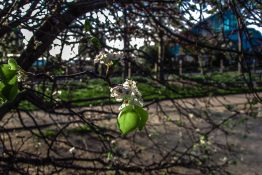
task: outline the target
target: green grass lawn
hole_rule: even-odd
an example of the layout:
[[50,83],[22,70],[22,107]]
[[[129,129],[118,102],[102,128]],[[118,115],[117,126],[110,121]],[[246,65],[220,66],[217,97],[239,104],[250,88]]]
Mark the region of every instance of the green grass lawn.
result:
[[[209,83],[204,85],[200,83],[192,85],[171,83],[167,86],[161,85],[155,81],[142,77],[133,77],[133,80],[136,80],[138,88],[141,91],[144,101],[158,100],[170,98],[174,99],[195,97],[199,97],[215,95],[223,95],[230,94],[245,93],[249,92],[249,88],[245,86],[245,82],[242,75],[233,72],[222,73],[215,73],[207,75],[195,75],[184,77],[189,79],[198,82],[204,81]],[[109,88],[107,84],[104,80],[100,79],[91,79],[91,80],[80,82],[73,82],[65,85],[61,87],[61,94],[55,98],[61,99],[63,102],[70,101],[70,105],[77,106],[89,106],[107,104],[112,104],[116,103],[114,99],[110,97],[110,92]],[[32,106],[28,105],[28,102],[22,102],[19,108],[34,109]],[[113,84],[118,84],[122,83],[122,79],[117,77],[111,79]],[[261,91],[262,88],[258,86],[257,90]],[[256,77],[255,77],[257,82],[262,82]],[[223,83],[225,86],[218,86]],[[46,94],[50,93],[46,90]],[[232,85],[237,84],[237,87]],[[41,87],[38,88],[41,90]]]
[[[226,72],[222,73],[218,72],[213,72],[215,73],[209,73],[205,75],[201,75],[201,74],[187,76],[185,77],[191,78],[195,80],[207,80],[212,82],[221,83],[243,83],[246,81],[243,79],[249,80],[249,75],[247,73],[243,74],[239,74],[238,72]],[[258,82],[262,82],[261,77],[253,74],[251,76],[252,80],[256,80]]]

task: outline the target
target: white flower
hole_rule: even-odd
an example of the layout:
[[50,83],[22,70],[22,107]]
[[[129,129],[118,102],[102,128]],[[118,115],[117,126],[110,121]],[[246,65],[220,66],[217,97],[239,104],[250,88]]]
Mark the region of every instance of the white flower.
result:
[[119,60],[123,57],[123,53],[121,52],[116,52],[108,53],[104,50],[103,50],[95,57],[94,62],[95,63],[105,64],[105,65],[109,66],[113,64],[112,60]]
[[106,52],[103,50],[95,57],[94,62],[95,63],[106,64],[106,65],[111,63],[111,60],[108,59],[107,56]]
[[20,82],[25,81],[26,77],[27,79],[27,74],[26,73],[22,68],[18,67],[17,76],[17,81]]
[[129,104],[140,106],[143,106],[143,103],[142,96],[137,87],[135,81],[129,80],[127,79],[124,83],[116,86],[115,87],[110,89],[111,95],[111,97],[113,97],[119,102],[123,101],[123,103],[120,107],[120,111],[122,109]]
[[114,52],[112,53],[107,53],[107,58],[110,60],[118,60],[122,59],[124,55],[123,54],[122,52]]
[[124,87],[133,88],[138,88],[136,86],[136,82],[135,81],[126,79],[126,80],[123,84]]
[[60,90],[56,90],[58,91],[54,91],[52,95],[54,96],[58,96],[62,94],[62,91]]
[[123,83],[123,87],[128,88],[126,89],[130,89],[131,95],[132,96],[137,97],[141,97],[142,96],[138,89],[136,85],[136,82],[131,80],[128,80],[128,79]]
[[70,154],[71,153],[74,153],[75,151],[75,147],[73,147],[69,149]]
[[123,87],[127,88],[127,90],[128,88],[130,92],[129,96],[130,95],[129,103],[132,104],[138,105],[139,106],[143,106],[143,103],[142,96],[136,85],[136,82],[131,80],[128,80],[128,79],[123,83]]
[[119,85],[115,86],[116,87],[110,89],[111,95],[112,98],[113,96],[116,100],[116,101],[120,102],[127,98],[128,98],[129,94],[130,94],[129,91],[130,91],[129,89],[122,86],[122,85]]

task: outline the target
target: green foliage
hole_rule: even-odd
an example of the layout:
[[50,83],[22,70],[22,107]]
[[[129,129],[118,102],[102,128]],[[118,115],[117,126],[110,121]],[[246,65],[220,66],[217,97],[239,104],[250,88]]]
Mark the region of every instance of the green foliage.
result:
[[113,158],[113,154],[110,150],[107,154],[107,158],[108,160],[112,160]]
[[[66,133],[70,133],[78,135],[84,135],[84,134],[92,132],[92,129],[87,125],[85,124],[83,125],[71,128],[64,129]],[[40,139],[45,138],[52,138],[56,136],[57,136],[57,135],[59,131],[54,129],[48,128],[43,130],[41,131],[43,132],[35,132],[33,133],[36,137]]]
[[19,67],[14,59],[9,59],[8,62],[8,64],[2,64],[0,67],[0,105],[6,102],[10,102],[14,100],[17,95],[19,91],[18,86],[18,82],[17,77],[18,67]]
[[12,59],[12,58],[8,60],[8,65],[10,66],[10,70],[16,70],[14,71],[18,70],[18,66],[15,60],[16,59]]
[[[215,72],[204,75],[200,74],[188,76],[190,78],[197,81],[208,81],[214,83],[226,83],[224,84],[230,83],[230,84],[234,83],[243,84],[243,86],[246,82],[246,80],[244,80],[244,77],[246,77],[248,81],[249,74],[240,74],[237,72],[229,71],[231,72],[223,72],[225,73]],[[257,80],[255,81],[261,82],[261,79],[257,76],[253,74],[252,77],[251,75],[252,80]]]
[[100,49],[101,48],[101,44],[98,38],[96,37],[92,37],[90,40],[90,41],[94,47],[97,47],[95,48]]
[[108,97],[110,93],[109,89],[105,81],[97,79],[93,79],[95,80],[89,80],[89,82],[88,83],[68,84],[65,89],[61,89],[62,92],[59,98],[66,101],[69,100],[75,100],[75,102],[73,102],[73,105],[83,106],[96,105],[106,104],[110,102],[111,101],[105,101],[104,99],[100,100],[97,100],[87,101],[81,99],[90,99],[104,97]]
[[92,130],[89,126],[85,124],[86,125],[80,125],[82,126],[75,127],[69,130],[69,132],[71,132],[77,134],[85,134],[91,132]]
[[134,105],[128,105],[122,109],[118,116],[118,126],[122,134],[125,135],[133,131],[138,128],[140,130],[142,130],[144,127],[148,118],[148,113],[141,107]]
[[[202,85],[189,86],[185,85],[181,86],[174,84],[175,85],[170,85],[170,89],[144,77],[133,77],[134,80],[138,82],[137,86],[142,94],[144,101],[149,101],[157,99],[159,100],[169,98],[177,99],[182,98],[186,98],[207,96],[208,94],[217,95],[222,95],[248,92],[248,87],[243,86],[237,87],[230,86],[225,89],[215,87],[201,86]],[[104,80],[100,79],[92,79],[82,82],[72,82],[61,87],[62,93],[57,97],[65,101],[72,101],[72,105],[77,106],[81,106],[100,105],[118,103],[112,98],[105,98],[110,96],[110,92],[107,84]],[[111,80],[112,84],[119,84],[123,81],[121,77],[113,77]],[[229,79],[227,80],[221,76],[211,76],[217,78],[217,81],[229,81]],[[50,95],[51,92],[48,92],[47,89],[51,89],[52,86],[48,87],[44,87],[46,95]],[[21,108],[25,109],[29,105],[22,101]],[[258,87],[258,90],[262,90],[262,88]],[[196,79],[196,76],[192,77],[192,78]],[[31,106],[30,109],[34,109]],[[221,79],[218,78],[221,77]]]
[[41,138],[51,138],[56,136],[57,135],[57,131],[53,129],[47,129],[43,130],[40,134],[40,132],[35,132],[33,133],[36,137]]
[[143,129],[148,119],[148,112],[143,109],[142,107],[136,106],[134,108],[135,111],[138,115],[140,119],[138,125],[138,129],[141,130]]
[[91,30],[91,23],[87,20],[85,20],[84,27],[84,29],[86,32]]
[[7,82],[10,81],[16,74],[16,70],[11,69],[11,66],[8,64],[5,64],[1,65],[0,69],[0,73],[1,81],[5,83],[9,83]]
[[183,127],[185,124],[182,120],[178,119],[180,120],[175,120],[175,124],[179,127]]

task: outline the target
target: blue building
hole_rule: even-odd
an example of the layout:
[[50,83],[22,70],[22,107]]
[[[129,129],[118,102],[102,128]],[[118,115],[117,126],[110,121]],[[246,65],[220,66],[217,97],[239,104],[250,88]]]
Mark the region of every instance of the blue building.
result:
[[[217,13],[209,17],[193,26],[190,30],[186,32],[185,36],[190,39],[194,41],[198,40],[203,43],[217,47],[221,47],[226,49],[230,49],[238,51],[238,45],[240,37],[238,27],[238,23],[237,19],[235,15],[230,9],[222,13]],[[205,65],[209,63],[211,59],[216,59],[214,55],[217,55],[217,57],[221,57],[221,54],[215,53],[211,53],[205,50],[205,54],[201,53],[202,47],[200,50],[194,49],[198,51],[194,53],[187,50],[191,47],[195,47],[191,45],[187,45],[187,43],[181,44],[176,43],[175,45],[168,50],[169,54],[178,59],[182,59],[186,62],[188,57],[193,57],[194,59],[202,59]],[[248,54],[252,53],[260,54],[260,58],[262,58],[261,54],[262,48],[262,36],[260,32],[252,28],[247,28],[249,29],[241,31],[242,48],[244,52]],[[246,58],[254,60],[255,58]],[[257,62],[258,61],[252,61],[252,63]],[[223,57],[226,58],[225,54]],[[200,61],[196,60],[194,61]]]
[[47,64],[47,62],[46,58],[40,58],[34,62],[32,66],[34,67],[32,68],[40,69],[44,68]]
[[191,32],[196,35],[207,36],[213,35],[214,34],[223,32],[226,34],[238,29],[238,25],[237,20],[235,16],[232,11],[229,10],[223,13],[217,13],[209,17],[203,21],[198,23],[194,26],[192,27]]

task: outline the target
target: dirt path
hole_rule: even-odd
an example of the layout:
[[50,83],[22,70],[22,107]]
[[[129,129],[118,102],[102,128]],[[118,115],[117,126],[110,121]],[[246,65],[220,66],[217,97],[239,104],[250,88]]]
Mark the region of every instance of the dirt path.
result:
[[[237,160],[236,165],[229,166],[229,170],[234,174],[241,175],[262,175],[262,148],[261,150],[262,142],[262,104],[257,104],[253,106],[255,111],[252,111],[257,113],[256,117],[252,117],[247,115],[247,108],[249,108],[248,102],[253,100],[254,96],[253,94],[240,94],[236,95],[232,95],[213,97],[209,97],[194,99],[189,99],[175,100],[174,103],[186,109],[183,113],[189,113],[189,117],[194,118],[194,112],[199,113],[202,111],[208,111],[209,115],[216,121],[216,117],[219,120],[233,114],[228,111],[236,111],[240,113],[236,117],[238,122],[241,118],[246,119],[240,124],[236,125],[236,127],[232,128],[232,133],[227,138],[228,144],[232,144],[236,152],[234,156],[238,159]],[[170,101],[162,101],[161,104],[162,108],[167,112],[167,115],[175,114],[174,119],[180,119],[181,115]],[[225,140],[224,134],[218,133],[214,133],[213,138],[219,142]],[[154,105],[150,107],[151,114],[157,114],[161,110],[159,106]],[[171,133],[170,134],[178,132],[175,128],[170,128]],[[262,96],[260,92],[259,96]],[[231,108],[230,110],[227,108]]]
[[[242,94],[238,95],[233,95],[214,97],[210,97],[194,99],[183,99],[171,101],[170,100],[162,101],[158,104],[149,105],[148,109],[150,113],[150,119],[148,123],[148,132],[153,135],[155,133],[164,133],[164,135],[155,136],[156,142],[170,145],[165,146],[171,148],[180,139],[181,129],[176,125],[170,124],[166,121],[174,122],[179,121],[185,122],[187,124],[185,120],[192,119],[200,130],[206,127],[197,117],[197,115],[208,115],[214,122],[218,122],[223,119],[231,115],[235,111],[239,112],[236,119],[246,118],[246,120],[232,129],[232,134],[229,135],[227,139],[229,144],[234,145],[234,149],[236,152],[235,156],[238,160],[236,166],[230,166],[229,168],[234,174],[245,175],[262,175],[262,133],[262,105],[258,104],[254,105],[257,114],[255,118],[246,115],[248,101],[252,101],[254,95],[247,95]],[[60,115],[52,115],[46,114],[40,111],[33,112],[34,120],[39,124],[45,124],[47,128],[52,123],[56,123],[61,126],[63,122],[77,122],[77,118]],[[112,126],[111,128],[117,131],[116,124],[116,116],[109,114],[102,114],[91,112],[86,112],[85,115],[90,117],[94,120],[104,118],[104,120],[96,122],[98,124]],[[118,112],[118,105],[112,106],[95,107],[83,108],[74,109],[77,111],[90,110],[90,109],[111,112]],[[5,124],[5,128],[12,127],[22,127],[20,120],[16,117],[6,117],[8,120],[8,124]],[[219,132],[215,132],[212,136],[215,141],[223,143],[225,139],[223,134]],[[28,126],[33,126],[34,122],[32,119],[24,117],[24,122]],[[142,144],[149,145],[138,136],[136,141]],[[149,154],[145,156],[148,160],[152,160],[151,155]],[[65,110],[61,110],[61,112],[69,112]],[[137,135],[143,135],[144,131]],[[4,121],[0,123],[2,125]]]

